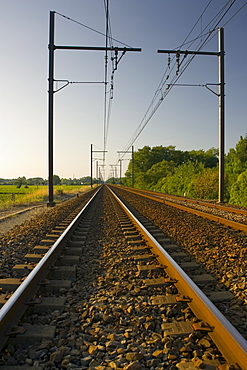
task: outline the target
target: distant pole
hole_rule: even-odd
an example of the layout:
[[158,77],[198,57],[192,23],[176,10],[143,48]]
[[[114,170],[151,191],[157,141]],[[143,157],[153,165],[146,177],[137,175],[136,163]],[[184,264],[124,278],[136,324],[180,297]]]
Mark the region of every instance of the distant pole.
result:
[[132,146],[132,188],[134,188],[134,146]]
[[101,174],[101,170],[99,166],[99,177],[101,182],[103,182],[102,175]]
[[224,165],[225,143],[225,93],[224,84],[225,86],[224,77],[224,29],[220,27],[218,31],[219,49],[219,201],[220,203],[224,202]]
[[[127,153],[131,153],[132,155],[132,186],[134,189],[134,146],[132,146],[132,150],[130,151],[117,151],[117,153],[122,153],[126,154]],[[120,181],[121,179],[121,161],[124,159],[119,159],[120,161]]]
[[49,89],[48,94],[49,92],[48,113],[48,147],[49,151],[48,155],[49,159],[49,170],[48,168],[49,173],[48,177],[49,191],[49,201],[46,206],[53,207],[55,204],[53,197],[53,112],[54,106],[53,102],[54,86],[54,49],[55,51],[54,44],[54,40],[55,12],[51,10],[50,15],[50,23],[49,46]]
[[93,182],[92,178],[93,174],[93,166],[92,161],[93,163],[93,157],[92,159],[93,155],[93,144],[91,144],[91,157],[90,155],[91,159],[91,187],[92,189]]
[[98,178],[98,161],[96,161],[96,177],[97,185],[99,183]]
[[[93,150],[93,144],[91,144],[91,157],[90,155],[91,159],[91,187],[92,189],[93,181],[93,153],[103,153],[105,155],[106,152],[107,154],[107,151],[101,151],[103,150],[97,151],[99,150]],[[96,177],[97,179],[97,176]]]
[[120,159],[120,184],[121,186],[122,174],[122,159]]

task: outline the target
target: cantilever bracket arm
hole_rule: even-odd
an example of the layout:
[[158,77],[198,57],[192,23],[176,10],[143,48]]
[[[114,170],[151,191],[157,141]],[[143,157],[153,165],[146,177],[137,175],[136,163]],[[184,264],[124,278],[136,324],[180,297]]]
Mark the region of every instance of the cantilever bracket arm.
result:
[[189,87],[187,86],[192,87],[190,86],[195,87],[205,87],[211,92],[218,97],[220,97],[220,94],[216,93],[213,89],[209,88],[209,85],[219,86],[221,84],[215,83],[209,83],[205,84],[167,84],[166,90],[167,88],[167,90],[174,86],[184,86]]
[[105,82],[101,81],[74,81],[64,80],[58,79],[60,80],[55,79],[52,81],[57,82],[65,82],[65,84],[56,90],[53,91],[53,93],[59,92],[61,90],[70,84],[102,84]]
[[218,86],[221,84],[204,84],[206,85],[202,85],[205,87],[215,95],[218,97],[220,97],[220,94],[216,92],[207,86],[211,85]]
[[65,84],[56,90],[53,91],[53,93],[55,93],[61,90],[67,86],[69,85],[67,84],[71,83],[67,80],[55,80],[55,79],[52,81],[57,82],[65,82]]

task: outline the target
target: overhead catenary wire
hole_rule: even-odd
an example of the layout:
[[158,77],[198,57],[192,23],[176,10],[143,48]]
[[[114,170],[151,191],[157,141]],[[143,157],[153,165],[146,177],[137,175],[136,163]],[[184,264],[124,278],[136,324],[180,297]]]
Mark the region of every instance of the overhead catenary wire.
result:
[[[106,35],[106,34],[91,27],[84,24],[83,23],[73,19],[69,17],[58,12],[54,12],[58,15],[76,24],[88,29],[105,37]],[[126,47],[131,48],[131,46],[116,39],[109,37],[112,40],[110,41],[114,41]]]
[[[158,86],[156,90],[149,106],[145,114],[137,128],[125,147],[124,148],[122,156],[117,160],[121,160],[140,135],[151,119],[172,88],[185,71],[196,55],[190,55],[189,57],[185,55],[179,65],[179,74],[173,76],[170,81],[171,70],[174,70],[175,66],[174,61],[175,57],[173,57],[172,62],[173,64],[170,71],[168,76],[168,69],[166,69]],[[190,41],[187,41],[193,30],[206,10],[212,2],[212,0],[210,0],[206,7],[189,33],[186,37],[184,41],[178,48],[174,48],[174,50],[178,50],[182,48],[185,44],[191,47],[196,40],[200,40],[199,44],[195,47],[195,51],[201,50],[214,37],[215,37],[220,23],[224,18],[229,11],[231,7],[235,4],[236,0],[232,0],[231,3],[227,2],[221,9],[213,18],[207,25],[200,33],[197,37]],[[247,4],[245,3],[225,24],[229,23],[229,21]],[[205,31],[208,26],[209,28],[207,32]],[[169,79],[169,89],[167,87]]]
[[[131,138],[126,145],[123,150],[124,153],[122,155],[120,159],[122,159],[136,140],[140,135],[151,119],[163,101],[168,92],[162,93],[162,89],[165,84],[166,80],[169,78],[172,71],[175,67],[174,63],[170,68],[167,67],[155,92],[150,104],[149,105],[140,123]],[[200,16],[198,20],[192,28],[192,29],[186,37],[184,41],[179,47],[180,49],[186,41],[198,22],[201,16]],[[213,1],[211,0],[210,0],[208,4],[205,9],[209,6],[208,5]],[[173,57],[171,61],[172,62],[173,62],[175,57]],[[168,69],[170,69],[169,74],[168,76]],[[155,105],[156,100],[158,100],[156,104]],[[203,14],[205,11],[204,9]],[[172,81],[171,80],[170,85]]]
[[[212,25],[213,29],[208,32],[208,34],[202,42],[196,47],[196,51],[200,51],[204,47],[216,36],[218,29],[220,23],[226,15],[230,9],[236,1],[237,0],[232,0],[232,1],[228,7],[227,9],[226,6],[225,6],[219,11],[217,15],[218,15],[219,19],[215,16],[214,19],[215,19],[215,23]],[[196,55],[194,54],[189,58],[180,72],[180,76],[182,75]],[[211,21],[209,24],[210,24],[213,22]],[[176,80],[175,83],[177,80],[176,78]]]
[[[114,64],[114,60],[118,57],[115,55],[113,50],[111,50],[111,59],[112,71],[110,84],[110,88],[109,90],[107,89],[108,81],[108,69],[109,64],[107,51],[106,50],[105,61],[105,83],[104,106],[104,135],[103,133],[104,139],[104,151],[106,150],[108,135],[112,104],[113,94],[113,78],[115,69]],[[110,47],[113,49],[112,36],[110,17],[109,6],[109,0],[104,0],[104,4],[106,17],[106,46],[107,48],[109,42]],[[107,101],[108,99],[108,103],[107,105]]]
[[[118,50],[114,50],[112,39],[113,41],[111,26],[109,6],[109,0],[104,0],[104,4],[106,17],[106,45],[108,45],[108,41],[112,50],[110,51],[111,55],[111,60],[112,70],[110,80],[110,86],[107,90],[109,64],[107,52],[105,58],[106,58],[105,63],[105,83],[104,106],[104,145],[103,143],[104,149],[104,159],[105,161],[105,156],[109,129],[112,105],[114,86],[114,76],[117,69],[119,63],[127,51],[122,51],[121,57],[118,57]],[[107,104],[107,99],[108,101],[108,107]]]
[[223,26],[224,27],[239,13],[247,4],[247,2],[245,2],[233,15]]
[[[151,119],[167,95],[175,84],[178,78],[180,78],[195,56],[181,58],[180,65],[179,76],[175,75],[175,58],[172,59],[171,70],[166,70],[147,110],[142,120],[128,144],[126,148],[126,153],[144,129]],[[205,31],[202,26],[202,19],[203,15],[213,0],[210,0],[203,12],[198,19],[197,23],[201,22],[199,36],[188,41],[188,39],[196,25],[195,25],[179,48],[181,48],[186,45],[189,47],[199,40],[199,44],[195,49],[199,50],[207,45],[212,38],[216,36],[216,24],[220,22],[223,19],[230,8],[237,0],[228,1],[221,10],[221,13],[216,15],[211,21],[214,25],[210,24],[210,30],[206,32]],[[107,140],[109,127],[109,122],[111,111],[112,102],[110,98],[113,91],[112,89],[107,89],[106,93],[109,98],[107,114],[106,115],[107,119],[104,127],[105,133],[104,137],[105,145],[107,144]],[[107,38],[105,34],[74,20],[59,13],[57,14],[93,31]],[[234,17],[247,3],[246,1],[237,12],[229,19],[225,22],[224,26],[230,22]],[[114,40],[120,43],[120,41],[114,39],[109,31],[109,23],[108,26],[108,43],[112,42]],[[111,58],[112,62],[112,69],[114,72],[113,63],[113,58]],[[106,4],[106,0],[102,1]],[[104,79],[104,83],[108,80]],[[121,42],[123,45],[127,45]]]
[[[109,0],[103,0],[104,4],[105,11],[106,17],[106,28],[105,33],[98,31],[93,28],[86,25],[69,17],[58,12],[54,12],[58,15],[68,20],[88,29],[101,35],[105,37],[105,56],[104,79],[104,102],[103,125],[103,160],[105,163],[105,157],[109,126],[112,105],[113,93],[113,84],[114,74],[117,69],[117,65],[122,58],[126,51],[123,51],[121,56],[118,60],[118,53],[117,48],[113,48],[113,41],[117,42],[125,47],[133,49],[127,44],[120,41],[112,37],[111,26],[109,12]],[[108,44],[109,44],[112,50],[110,50],[111,56],[112,71],[111,76],[110,90],[108,91]],[[62,80],[65,81],[65,85],[58,89],[57,91],[59,91],[70,83],[74,83],[67,80]],[[109,101],[107,106],[107,100]],[[115,55],[113,54],[115,50]]]

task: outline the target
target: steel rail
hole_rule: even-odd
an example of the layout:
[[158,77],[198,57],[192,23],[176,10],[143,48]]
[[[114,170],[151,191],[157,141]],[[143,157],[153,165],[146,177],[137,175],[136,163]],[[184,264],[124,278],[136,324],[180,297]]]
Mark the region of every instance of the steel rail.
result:
[[208,334],[216,345],[227,361],[231,364],[237,365],[239,369],[246,370],[247,358],[247,342],[241,335],[225,317],[198,287],[178,265],[148,231],[129,210],[113,191],[113,190],[109,188],[115,198],[131,219],[142,236],[152,248],[152,252],[156,255],[160,264],[164,266],[167,273],[171,278],[177,281],[175,285],[180,293],[184,296],[188,297],[192,300],[188,304],[191,309],[197,317],[205,323],[207,323],[212,330]]
[[26,310],[28,299],[36,294],[40,283],[46,277],[49,272],[49,268],[55,263],[57,257],[60,253],[62,248],[72,234],[74,228],[78,223],[82,215],[87,209],[101,188],[99,188],[93,195],[87,203],[57,240],[45,255],[34,268],[18,288],[14,292],[8,300],[0,310],[0,350],[1,350],[11,334],[10,328],[18,324],[18,322]]
[[[221,210],[238,214],[245,215],[247,216],[247,210],[231,207],[224,205],[218,203],[218,204],[213,203],[199,200],[190,198],[185,198],[185,197],[168,194],[157,192],[147,191],[149,190],[138,189],[138,193],[148,194],[152,194],[155,198],[168,198],[182,201],[186,203],[189,203],[196,204],[204,206]],[[125,187],[121,187],[128,191],[130,188]]]
[[153,196],[145,194],[146,193],[141,193],[138,191],[132,190],[134,189],[125,188],[124,190],[147,198],[175,208],[177,208],[186,212],[188,212],[196,215],[224,225],[232,228],[236,230],[240,230],[246,233],[247,233],[247,225],[230,220],[201,211],[188,207],[175,203],[165,200],[154,195]]
[[37,205],[39,206],[34,206],[27,208],[24,209],[13,213],[7,215],[2,217],[0,217],[0,222],[12,217],[14,217],[23,213],[30,211],[34,209],[43,207],[43,205]]

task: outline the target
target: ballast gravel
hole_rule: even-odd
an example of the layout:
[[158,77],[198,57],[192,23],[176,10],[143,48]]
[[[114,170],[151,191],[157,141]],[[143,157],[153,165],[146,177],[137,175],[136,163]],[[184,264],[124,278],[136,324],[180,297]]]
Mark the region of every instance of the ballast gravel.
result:
[[197,332],[186,335],[174,337],[164,335],[163,324],[176,320],[197,322],[197,320],[184,303],[173,306],[151,306],[150,301],[150,296],[156,294],[169,294],[176,293],[176,288],[169,286],[165,288],[146,288],[138,272],[130,249],[121,229],[110,201],[107,196],[99,201],[95,218],[90,229],[77,275],[77,280],[69,291],[60,292],[66,296],[66,304],[62,311],[49,311],[40,316],[36,314],[27,315],[24,320],[33,324],[56,325],[56,337],[52,340],[47,340],[25,347],[21,345],[8,345],[5,350],[0,361],[0,365],[14,366],[18,365],[49,369],[84,369],[107,370],[115,369],[134,370],[159,370],[163,369],[178,370],[216,369],[222,359],[219,353],[207,335]]
[[[13,276],[12,267],[17,264],[25,263],[24,255],[32,252],[34,247],[49,233],[72,212],[79,207],[82,207],[89,199],[91,192],[83,194],[79,199],[77,198],[65,202],[53,208],[40,209],[37,211],[38,215],[34,215],[32,211],[31,215],[27,214],[19,216],[15,216],[14,226],[9,230],[8,219],[5,228],[6,231],[0,237],[0,279],[11,277]],[[4,226],[2,225],[1,229],[4,230]],[[18,218],[19,222],[15,219]]]
[[218,307],[233,325],[237,327],[238,331],[247,339],[247,234],[240,231],[233,230],[224,226],[169,206],[158,203],[149,199],[144,199],[121,189],[116,189],[116,192],[128,201],[135,208],[149,219],[166,234],[173,239],[175,243],[183,248],[193,257],[195,261],[203,264],[204,268],[218,280],[218,286],[219,290],[229,289],[235,296],[230,303],[221,303],[217,305]]

